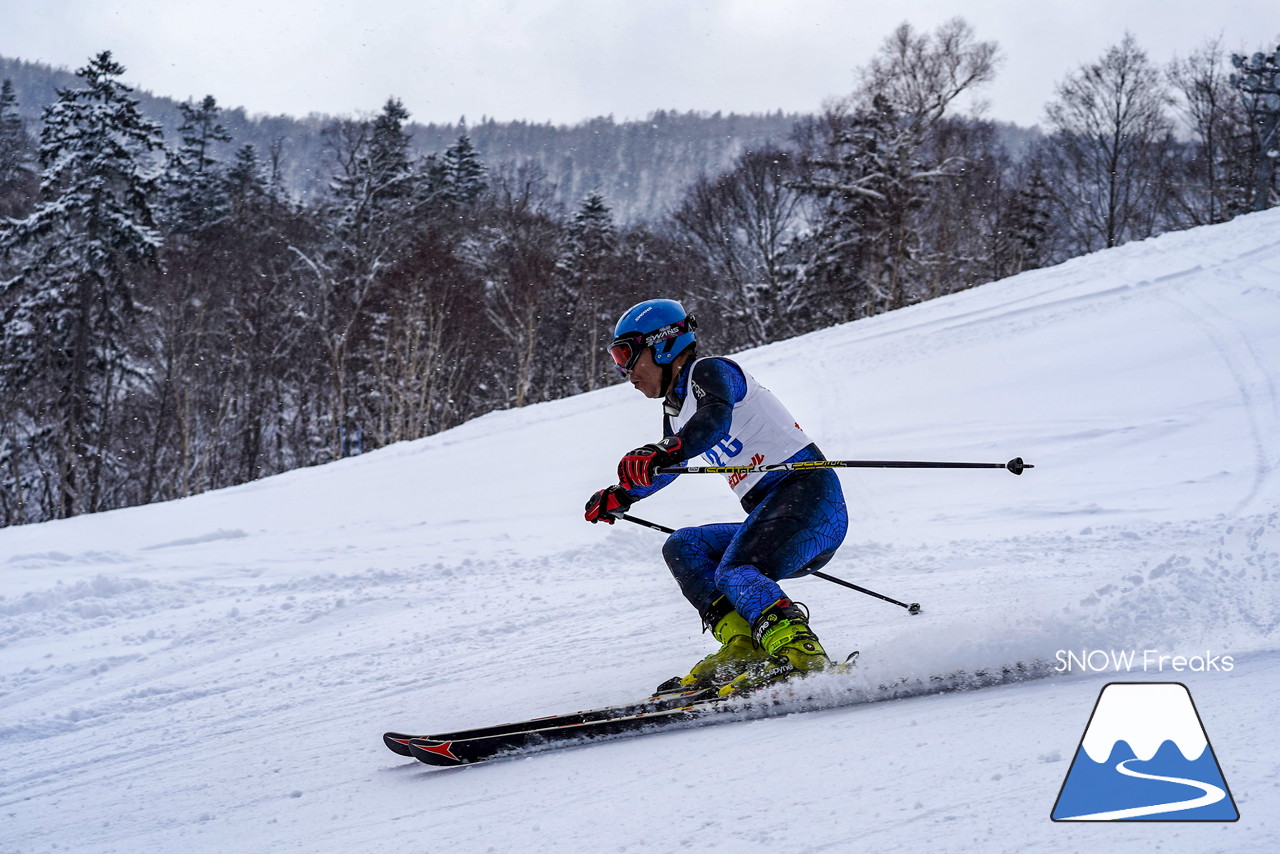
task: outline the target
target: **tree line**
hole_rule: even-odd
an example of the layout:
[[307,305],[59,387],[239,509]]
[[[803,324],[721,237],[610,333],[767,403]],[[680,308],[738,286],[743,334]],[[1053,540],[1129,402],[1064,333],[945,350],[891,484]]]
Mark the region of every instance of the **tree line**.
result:
[[[593,191],[606,198],[616,221],[623,224],[658,218],[677,203],[685,186],[703,174],[723,172],[741,151],[785,140],[803,114],[778,111],[762,114],[657,111],[642,118],[616,121],[611,116],[595,117],[570,125],[522,120],[468,119],[465,115],[452,122],[423,122],[410,118],[411,151],[417,156],[442,151],[465,134],[483,159],[537,164],[552,187],[557,200],[571,208]],[[313,202],[328,191],[331,168],[322,134],[334,118],[314,113],[303,117],[250,115],[241,106],[222,108],[218,119],[235,142],[215,141],[211,149],[217,159],[230,159],[238,148],[251,143],[262,153],[278,145],[281,183],[295,200]],[[43,106],[57,100],[57,89],[79,86],[76,74],[41,64],[0,57],[0,80],[10,78],[18,101],[18,114],[37,127]],[[133,92],[144,114],[160,123],[168,139],[177,139],[181,116],[179,102],[138,89]],[[1013,125],[1004,125],[1005,133],[1019,133]]]
[[111,52],[97,54],[43,111],[36,136],[28,130],[7,80],[0,97],[0,525],[24,523],[185,496],[447,429],[484,412],[553,399],[607,385],[617,377],[604,351],[618,313],[643,298],[672,295],[702,316],[707,349],[728,352],[893,309],[1167,230],[1220,221],[1275,205],[1279,53],[1229,57],[1214,42],[1161,70],[1130,36],[1060,83],[1046,111],[1049,131],[1025,152],[1010,152],[993,122],[956,111],[956,100],[994,78],[1000,53],[958,18],[927,33],[902,24],[863,70],[855,91],[797,123],[789,142],[745,151],[724,174],[705,176],[683,189],[668,216],[621,226],[598,191],[566,209],[543,169],[535,162],[484,162],[466,133],[433,154],[416,154],[405,108],[394,96],[374,116],[331,120],[321,134],[330,171],[326,192],[303,201],[285,189],[283,146],[235,145],[213,96],[181,105],[176,140],[143,115]]

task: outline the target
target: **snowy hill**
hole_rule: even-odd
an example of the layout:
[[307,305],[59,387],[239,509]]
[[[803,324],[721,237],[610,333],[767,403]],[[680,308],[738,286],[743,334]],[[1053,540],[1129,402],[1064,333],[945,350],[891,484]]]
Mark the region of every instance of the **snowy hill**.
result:
[[[832,652],[862,649],[861,680],[875,681],[1075,653],[1091,663],[1130,662],[1018,685],[675,732],[445,772],[398,758],[381,746],[381,732],[483,724],[634,699],[710,650],[660,559],[661,535],[631,525],[587,526],[580,509],[627,449],[659,436],[659,407],[623,386],[483,418],[425,440],[191,499],[0,532],[0,851],[642,851],[705,850],[866,851],[1072,850],[1259,851],[1280,849],[1280,751],[1274,735],[1280,683],[1280,210],[1118,248],[897,312],[739,354],[743,364],[778,394],[831,457],[1002,461],[1019,454],[1037,467],[1018,479],[1000,471],[843,471],[852,531],[828,572],[925,607],[920,616],[813,578],[785,583]],[[1189,687],[1242,817],[1234,824],[1055,825],[1048,817],[1101,686],[1116,680],[1182,681]],[[742,518],[720,479],[689,476],[633,511],[667,525]]]

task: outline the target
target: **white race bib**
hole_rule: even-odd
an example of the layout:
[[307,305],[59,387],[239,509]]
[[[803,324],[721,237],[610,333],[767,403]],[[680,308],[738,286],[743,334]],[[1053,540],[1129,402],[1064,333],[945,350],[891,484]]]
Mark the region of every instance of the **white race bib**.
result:
[[[758,383],[752,375],[744,370],[747,389],[744,399],[733,405],[731,423],[728,436],[701,455],[711,466],[757,466],[784,462],[812,442],[781,402],[766,388]],[[671,420],[672,428],[678,432],[687,424],[697,409],[697,396],[694,391],[693,373],[700,358],[690,369],[689,389],[679,414]],[[763,473],[732,473],[725,475],[730,487],[740,499],[763,477]]]

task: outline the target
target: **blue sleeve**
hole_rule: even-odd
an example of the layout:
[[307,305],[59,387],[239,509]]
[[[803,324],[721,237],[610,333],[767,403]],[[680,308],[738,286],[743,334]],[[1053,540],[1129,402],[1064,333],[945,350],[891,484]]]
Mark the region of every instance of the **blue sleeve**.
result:
[[625,491],[631,498],[636,501],[643,499],[664,488],[676,479],[679,475],[671,474],[661,474],[654,476],[652,483],[649,487],[641,487],[637,486]]
[[740,367],[730,360],[722,358],[708,358],[698,362],[691,373],[687,393],[695,396],[696,410],[690,419],[678,433],[683,443],[682,455],[687,460],[700,455],[728,437],[732,419],[733,406],[745,397],[747,389],[746,378]]
[[[679,475],[671,474],[659,474],[654,477],[652,483],[649,487],[642,487],[634,486],[626,491],[629,497],[636,501],[643,499],[666,487],[676,479]],[[664,438],[673,434],[671,427],[670,418],[664,415],[663,422],[663,430]],[[676,465],[682,467],[687,464],[682,461]]]

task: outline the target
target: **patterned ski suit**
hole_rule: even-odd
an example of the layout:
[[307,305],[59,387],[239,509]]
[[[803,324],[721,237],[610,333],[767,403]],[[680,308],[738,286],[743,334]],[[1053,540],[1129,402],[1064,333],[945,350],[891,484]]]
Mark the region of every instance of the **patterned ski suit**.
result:
[[[711,605],[723,594],[748,623],[754,623],[763,610],[784,596],[777,582],[821,569],[832,557],[847,533],[848,513],[839,481],[833,469],[725,476],[748,515],[744,521],[683,528],[668,536],[662,555],[686,598],[706,620]],[[687,459],[701,454],[712,466],[754,465],[826,459],[773,394],[729,358],[699,358],[684,366],[664,401],[664,436],[679,434]],[[657,475],[650,487],[627,490],[630,497],[639,500],[668,485],[678,475]]]

